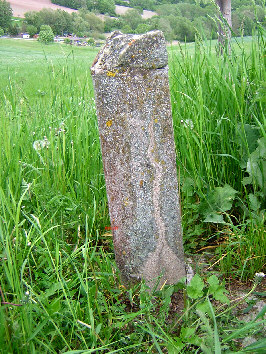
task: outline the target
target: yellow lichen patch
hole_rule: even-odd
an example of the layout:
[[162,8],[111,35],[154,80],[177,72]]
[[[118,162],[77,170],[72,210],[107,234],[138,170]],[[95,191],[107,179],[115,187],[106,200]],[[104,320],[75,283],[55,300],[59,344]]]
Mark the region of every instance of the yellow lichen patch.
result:
[[109,71],[107,72],[107,76],[111,77],[115,77],[118,71],[116,70],[115,72]]
[[108,120],[106,123],[107,128],[108,127],[111,127],[113,123],[112,120]]
[[124,255],[127,253],[123,250],[122,253]]
[[128,204],[128,196],[124,201],[124,205],[127,206]]
[[157,118],[153,120],[155,121],[153,122],[158,123],[158,119]]
[[144,187],[143,186],[144,181],[142,179],[139,184],[140,187]]

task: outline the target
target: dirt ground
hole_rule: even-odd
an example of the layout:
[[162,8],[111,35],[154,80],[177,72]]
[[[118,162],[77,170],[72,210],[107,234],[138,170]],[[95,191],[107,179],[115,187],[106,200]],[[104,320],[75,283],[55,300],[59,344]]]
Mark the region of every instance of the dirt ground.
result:
[[[122,15],[126,13],[129,9],[129,8],[124,6],[116,5],[116,12],[118,15]],[[142,18],[145,19],[151,18],[152,17],[156,15],[157,15],[157,13],[152,11],[147,10],[143,10]]]
[[50,8],[56,10],[56,9],[60,9],[66,11],[70,13],[76,11],[76,10],[71,9],[61,6],[53,4],[52,4],[50,0],[9,0],[9,2],[12,8],[13,12],[13,16],[18,17],[24,17],[25,12],[32,11],[39,11],[44,8]]
[[[51,3],[51,0],[8,0],[11,5],[13,11],[13,15],[16,17],[24,17],[25,12],[32,11],[39,11],[44,8],[50,8],[54,10],[59,9],[63,10],[70,13],[78,10],[69,9],[69,8],[57,5]],[[124,14],[129,8],[128,7],[116,5],[116,12],[119,16],[120,15]],[[156,13],[152,11],[144,10],[143,13],[142,18],[146,19],[156,15]],[[103,15],[99,15],[99,17],[103,18]]]

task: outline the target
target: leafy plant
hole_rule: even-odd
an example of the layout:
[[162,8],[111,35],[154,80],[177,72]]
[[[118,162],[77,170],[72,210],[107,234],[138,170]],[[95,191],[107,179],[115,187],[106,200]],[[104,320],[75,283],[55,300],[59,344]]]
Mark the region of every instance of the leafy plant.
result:
[[46,44],[54,42],[54,35],[52,30],[50,26],[48,25],[42,25],[40,29],[38,40]]

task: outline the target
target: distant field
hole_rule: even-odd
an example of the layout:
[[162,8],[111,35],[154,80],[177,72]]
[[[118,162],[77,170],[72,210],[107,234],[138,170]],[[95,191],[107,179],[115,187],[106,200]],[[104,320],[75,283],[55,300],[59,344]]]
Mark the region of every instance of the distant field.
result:
[[[31,96],[35,94],[33,89],[36,85],[36,91],[44,88],[50,83],[46,80],[43,80],[43,76],[47,74],[47,70],[50,64],[54,68],[59,68],[64,67],[69,60],[75,64],[75,73],[77,81],[81,75],[81,77],[88,74],[92,63],[100,48],[79,47],[56,43],[51,45],[44,45],[35,40],[7,39],[0,39],[0,80],[3,84],[8,78],[7,72],[17,80],[23,80],[23,89]],[[195,44],[191,43],[176,45],[169,44],[168,49],[170,65],[176,56],[180,56],[180,47],[191,55],[195,52]],[[214,53],[218,41],[214,40],[206,43],[211,53]],[[233,41],[233,47],[235,51],[241,53],[238,45],[242,40],[238,38]],[[243,41],[248,50],[251,46],[251,37],[244,37]],[[39,70],[40,66],[44,66],[45,70]]]
[[50,8],[54,10],[59,9],[69,12],[69,13],[77,11],[78,10],[69,9],[69,8],[53,4],[52,4],[50,0],[8,0],[11,5],[13,12],[13,16],[18,17],[24,17],[25,12],[32,11],[39,11],[44,8]]
[[[77,81],[81,75],[82,78],[89,73],[90,67],[99,49],[95,49],[86,47],[72,47],[63,44],[43,45],[37,41],[32,40],[24,41],[26,40],[0,39],[0,80],[2,83],[7,82],[8,78],[7,72],[17,82],[23,83],[23,89],[28,96],[33,97],[39,90],[44,91],[49,90],[49,82],[47,78],[48,71],[52,68],[59,71],[66,65],[67,61],[71,61],[71,63],[75,63],[75,76]],[[44,68],[44,70],[40,70],[40,66]]]
[[[69,12],[70,13],[78,11],[77,10],[72,9],[62,6],[56,5],[51,3],[51,0],[8,0],[11,5],[13,12],[13,16],[18,17],[24,17],[24,14],[29,11],[39,11],[43,9],[44,8],[49,8],[54,10],[59,9]],[[130,8],[128,7],[116,5],[116,12],[118,15],[122,15],[126,13]],[[142,18],[146,19],[156,15],[156,13],[152,11],[144,10],[142,16]],[[101,17],[102,19],[102,15],[98,15]]]

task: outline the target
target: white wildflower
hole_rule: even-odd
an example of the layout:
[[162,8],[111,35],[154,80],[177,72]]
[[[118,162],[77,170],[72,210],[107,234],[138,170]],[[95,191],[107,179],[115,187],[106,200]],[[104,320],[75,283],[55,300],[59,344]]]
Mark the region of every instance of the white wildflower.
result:
[[194,124],[192,120],[190,119],[186,119],[185,121],[183,120],[179,121],[182,122],[180,123],[184,125],[184,127],[192,129],[194,128]]
[[257,273],[255,274],[255,278],[264,278],[265,276],[266,275],[262,272]]
[[34,141],[33,146],[33,148],[37,151],[42,150],[40,149],[48,148],[50,144],[50,143],[47,138],[45,135],[43,140],[38,140]]

